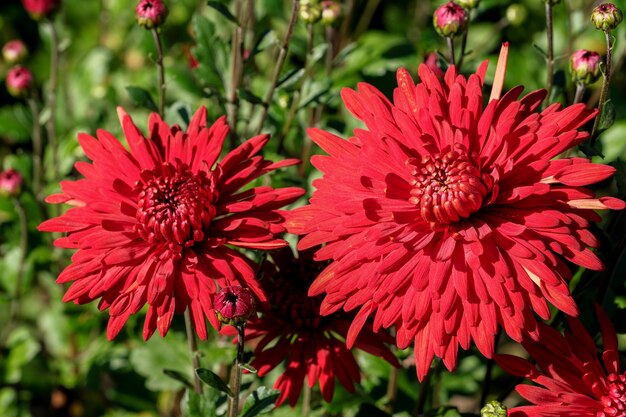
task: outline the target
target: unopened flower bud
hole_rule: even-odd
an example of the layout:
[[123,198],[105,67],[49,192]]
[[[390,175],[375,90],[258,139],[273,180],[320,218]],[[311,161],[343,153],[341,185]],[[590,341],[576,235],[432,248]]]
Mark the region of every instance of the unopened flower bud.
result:
[[324,25],[330,26],[335,24],[340,18],[342,13],[341,6],[333,0],[322,1],[321,6],[322,10],[321,15],[321,20]]
[[153,29],[158,27],[164,23],[168,13],[168,9],[163,0],[141,0],[135,9],[137,22],[146,29]]
[[456,0],[457,3],[461,6],[469,10],[477,8],[480,2],[480,0]]
[[33,76],[31,72],[28,68],[21,66],[15,66],[9,70],[7,75],[6,82],[7,89],[12,96],[17,97],[24,97],[29,91],[33,85]]
[[60,6],[60,0],[22,0],[23,5],[25,9],[30,15],[33,19],[38,20],[48,17],[50,17],[53,13],[57,11]]
[[623,19],[623,15],[621,10],[611,3],[603,3],[594,9],[591,15],[591,20],[596,28],[605,31],[609,31],[615,29]]
[[453,1],[451,1],[436,9],[436,10],[433,16],[433,24],[436,31],[443,37],[454,37],[463,33],[467,27],[469,19],[468,13],[466,9],[460,6]]
[[300,18],[307,24],[313,24],[317,23],[320,19],[322,14],[322,8],[317,0],[304,0],[300,2],[299,14]]
[[506,18],[512,26],[520,26],[526,19],[528,12],[524,5],[520,4],[511,4],[506,10]]
[[582,49],[576,51],[571,55],[569,64],[572,77],[572,80],[577,83],[591,84],[598,80],[601,74],[600,69],[601,58],[599,54],[593,51]]
[[11,65],[16,64],[24,60],[28,56],[28,51],[26,46],[23,41],[16,39],[8,42],[3,46],[2,50],[2,54],[3,58],[7,63]]
[[21,174],[17,171],[13,169],[8,169],[0,172],[0,194],[4,196],[15,197],[20,194],[23,180]]
[[223,288],[215,295],[214,306],[218,319],[224,324],[235,326],[243,324],[256,312],[254,296],[249,289],[239,286],[228,286]]
[[481,417],[507,417],[507,408],[501,403],[497,401],[491,401],[484,406],[481,410]]

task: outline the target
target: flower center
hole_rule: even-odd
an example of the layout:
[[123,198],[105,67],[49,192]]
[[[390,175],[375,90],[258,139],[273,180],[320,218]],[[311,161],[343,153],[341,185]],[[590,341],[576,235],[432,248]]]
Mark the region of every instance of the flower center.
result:
[[601,398],[600,403],[605,407],[595,415],[597,417],[626,417],[626,373],[621,375],[615,374],[613,373],[608,376],[608,393]]
[[483,199],[487,195],[488,191],[482,180],[480,171],[466,154],[457,150],[453,150],[437,157],[425,156],[420,160],[413,158],[407,161],[407,165],[413,166],[412,174],[414,178],[413,187],[409,201],[419,207],[422,218],[434,227],[451,224],[469,216],[480,209]]
[[213,204],[217,197],[212,178],[207,177],[204,173],[197,175],[192,174],[187,166],[175,168],[168,162],[162,165],[162,172],[146,171],[142,173],[143,182],[138,182],[136,189],[138,196],[138,208],[136,217],[139,222],[135,227],[135,231],[144,239],[151,243],[167,243],[171,251],[178,254],[184,247],[188,247],[204,239],[204,232],[217,211]]

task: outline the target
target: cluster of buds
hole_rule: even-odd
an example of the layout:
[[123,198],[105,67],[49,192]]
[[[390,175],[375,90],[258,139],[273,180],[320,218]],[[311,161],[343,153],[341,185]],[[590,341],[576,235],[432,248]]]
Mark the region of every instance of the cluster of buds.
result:
[[159,27],[164,23],[169,11],[163,0],[141,0],[135,10],[138,24],[146,29],[150,30]]
[[33,19],[38,20],[48,18],[58,10],[60,6],[60,0],[22,0],[22,3],[25,9],[30,15]]
[[573,81],[576,83],[591,84],[597,81],[601,74],[600,70],[601,58],[597,52],[582,49],[576,51],[571,55],[569,65]]
[[469,21],[469,15],[468,10],[453,1],[449,1],[448,3],[444,4],[437,8],[433,16],[433,25],[438,34],[444,37],[449,38],[455,37],[464,33],[467,28]]
[[34,79],[32,73],[28,68],[19,65],[10,69],[7,75],[6,84],[7,89],[11,95],[17,98],[26,97],[33,87],[34,83]]
[[221,289],[216,295],[214,301],[214,308],[217,316],[221,323],[234,326],[243,325],[256,311],[255,299],[251,291],[247,288],[239,286],[228,286]]
[[308,24],[314,24],[321,21],[321,23],[327,26],[335,25],[339,20],[342,13],[341,6],[336,2],[332,0],[327,0],[320,2],[317,0],[301,0],[299,11],[299,15],[301,20]]
[[20,194],[23,180],[19,172],[13,169],[8,169],[0,172],[0,195],[11,197],[16,197]]
[[5,62],[11,65],[17,64],[21,62],[26,58],[28,54],[28,50],[26,46],[22,40],[16,39],[8,42],[3,46],[2,51],[2,55]]
[[603,3],[594,9],[591,15],[591,20],[596,28],[606,32],[615,29],[623,19],[622,11],[613,4],[609,3]]
[[501,403],[497,401],[489,401],[481,410],[481,417],[507,417],[507,407]]

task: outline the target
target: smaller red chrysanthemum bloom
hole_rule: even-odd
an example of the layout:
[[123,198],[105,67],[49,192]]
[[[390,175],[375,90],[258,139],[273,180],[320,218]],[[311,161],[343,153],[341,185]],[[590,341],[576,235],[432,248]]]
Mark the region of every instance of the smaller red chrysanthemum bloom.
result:
[[623,14],[621,10],[612,3],[604,3],[594,8],[594,9],[591,15],[591,21],[598,30],[608,31],[615,29],[623,19]]
[[11,197],[15,197],[19,195],[22,187],[23,179],[20,173],[13,169],[7,169],[7,170],[0,172],[0,195],[3,195]]
[[11,65],[16,64],[22,61],[26,58],[28,54],[28,50],[26,46],[22,40],[16,39],[8,42],[3,46],[2,51],[2,55],[5,62]]
[[520,395],[533,404],[514,408],[509,411],[509,417],[626,417],[626,374],[620,371],[617,336],[611,323],[600,307],[595,306],[601,330],[604,347],[601,354],[602,360],[598,359],[598,352],[593,338],[578,319],[569,318],[569,329],[563,334],[544,324],[540,324],[538,340],[527,338],[521,343],[535,363],[512,355],[496,355],[495,360],[506,371],[514,375],[527,378],[541,386],[519,384],[516,389]]
[[31,16],[33,18],[37,20],[48,17],[54,13],[60,6],[60,0],[22,0],[23,5],[26,10]]
[[28,68],[21,66],[15,66],[9,70],[6,80],[6,87],[10,94],[15,97],[22,97],[26,96],[33,86],[34,79],[32,73]]
[[107,337],[113,340],[129,317],[148,305],[143,334],[146,340],[157,330],[163,336],[167,333],[174,315],[190,310],[196,331],[201,339],[207,338],[206,319],[217,329],[221,326],[214,309],[214,298],[218,289],[231,285],[242,285],[253,291],[260,303],[267,300],[257,281],[254,264],[236,249],[268,250],[284,247],[288,243],[279,237],[284,231],[284,214],[281,208],[299,198],[305,191],[295,187],[276,189],[268,185],[250,186],[257,178],[276,169],[297,164],[298,160],[269,161],[259,154],[269,139],[268,135],[255,136],[219,158],[229,130],[224,117],[207,127],[205,107],[201,107],[193,117],[186,132],[177,126],[169,126],[155,112],[149,117],[147,137],[138,129],[129,115],[119,108],[118,113],[130,152],[108,131],[97,130],[97,138],[79,133],[78,141],[92,163],[76,162],[76,170],[85,177],[75,181],[61,181],[62,193],[46,198],[48,203],[66,203],[72,206],[64,215],[46,221],[39,226],[40,231],[67,233],[66,237],[57,239],[54,245],[78,250],[72,257],[73,263],[58,276],[57,283],[73,282],[62,300],[83,304],[100,298],[99,310],[110,310]]
[[218,318],[223,324],[227,324],[233,326],[239,325],[245,323],[256,311],[256,305],[253,293],[249,289],[239,286],[227,286],[219,291],[215,297],[214,304],[216,313]]
[[167,7],[162,0],[141,0],[136,9],[136,14],[137,22],[143,27],[147,29],[152,29],[158,27],[163,24],[169,12]]
[[[313,261],[311,251],[300,252],[300,258],[295,258],[289,247],[272,253],[275,265],[266,263],[262,283],[270,303],[270,308],[263,311],[261,317],[250,320],[246,327],[246,342],[255,341],[254,358],[251,365],[257,369],[259,377],[265,375],[286,360],[286,368],[273,386],[282,392],[275,403],[280,406],[287,398],[292,408],[297,403],[305,378],[310,388],[319,382],[323,399],[328,403],[332,400],[336,378],[350,393],[355,391],[354,383],[360,382],[360,370],[353,354],[344,343],[353,316],[341,312],[325,317],[320,316],[319,311],[322,297],[308,297],[307,292],[310,284],[324,265]],[[377,334],[370,330],[364,330],[356,340],[354,347],[386,360],[395,366],[399,366],[397,359],[385,344],[394,341],[387,333]]]
[[433,24],[436,31],[443,37],[454,37],[461,34],[466,30],[469,20],[469,15],[467,10],[454,2],[453,0],[436,9],[433,16]]
[[601,74],[600,72],[601,56],[596,52],[583,49],[575,51],[571,56],[569,64],[572,77],[572,80],[577,83],[591,84],[598,80]]

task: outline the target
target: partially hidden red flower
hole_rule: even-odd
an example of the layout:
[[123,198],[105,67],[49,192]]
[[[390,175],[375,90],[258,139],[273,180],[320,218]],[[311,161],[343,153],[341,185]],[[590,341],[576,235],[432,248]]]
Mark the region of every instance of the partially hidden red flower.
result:
[[218,319],[224,324],[228,324],[233,326],[245,323],[256,311],[254,295],[249,289],[239,286],[227,286],[219,291],[215,297],[214,304]]
[[11,197],[15,197],[19,195],[21,191],[21,188],[23,183],[23,179],[20,173],[11,168],[0,172],[0,195],[3,195]]
[[[286,225],[291,232],[304,235],[297,248],[304,250],[325,243],[315,256],[318,261],[333,260],[310,287],[309,295],[327,293],[320,311],[324,315],[359,309],[346,341],[350,347],[369,316],[374,316],[374,330],[396,326],[396,344],[402,349],[414,344],[418,378],[424,378],[435,355],[442,358],[449,370],[455,368],[458,345],[467,350],[472,339],[484,356],[493,356],[494,338],[500,325],[515,341],[537,329],[533,311],[543,318],[550,317],[547,301],[570,316],[579,313],[565,283],[572,275],[564,260],[598,271],[604,266],[592,250],[599,242],[588,230],[591,222],[600,220],[595,210],[624,208],[624,202],[611,197],[594,198],[594,193],[584,186],[609,178],[616,169],[581,158],[554,159],[557,155],[589,138],[587,133],[576,130],[597,114],[582,104],[565,107],[555,103],[538,113],[545,91],[535,91],[518,100],[523,88],[518,86],[500,98],[501,83],[491,91],[493,97],[483,109],[485,63],[466,79],[450,66],[442,82],[425,64],[420,66],[417,86],[405,68],[397,72],[398,85],[391,101],[370,84],[360,83],[357,91],[345,88],[341,93],[347,109],[367,126],[356,130],[348,141],[321,129],[308,129],[309,136],[330,156],[314,156],[311,163],[322,172],[309,205],[292,211]],[[497,71],[496,79],[501,81],[505,70]]]
[[279,209],[304,194],[301,188],[247,187],[250,182],[275,169],[296,164],[298,160],[290,159],[272,163],[258,154],[269,139],[268,135],[257,136],[245,142],[218,161],[228,130],[225,118],[219,118],[210,128],[206,124],[206,109],[202,106],[194,115],[186,132],[176,126],[170,127],[154,112],[148,122],[149,135],[145,137],[121,107],[118,112],[130,152],[108,131],[97,130],[97,139],[87,134],[79,134],[78,141],[92,163],[76,162],[76,169],[85,177],[76,181],[61,181],[62,193],[50,196],[45,200],[50,203],[66,203],[72,206],[65,214],[42,223],[38,230],[50,232],[66,232],[67,236],[55,240],[55,246],[79,250],[72,256],[73,263],[58,276],[57,283],[73,282],[63,299],[81,304],[100,298],[99,310],[110,310],[107,337],[113,340],[131,314],[135,314],[149,304],[142,337],[147,340],[157,328],[162,336],[166,334],[174,314],[190,309],[196,331],[203,340],[207,335],[205,316],[217,329],[220,325],[214,310],[213,300],[219,286],[240,285],[250,288],[262,303],[267,299],[256,280],[251,261],[233,248],[264,249],[283,248],[287,243],[277,236],[283,232],[284,217]]
[[12,96],[17,97],[25,97],[33,87],[34,79],[32,72],[26,67],[18,65],[10,69],[7,75],[6,84],[7,89]]
[[[288,247],[272,253],[275,264],[266,264],[262,285],[268,296],[270,307],[262,312],[261,317],[250,320],[246,327],[246,342],[255,341],[254,358],[251,365],[258,370],[258,375],[263,376],[285,361],[287,366],[273,387],[282,392],[275,403],[280,406],[287,398],[292,408],[297,403],[305,380],[311,388],[319,381],[322,398],[329,403],[333,396],[336,378],[350,392],[354,392],[354,383],[360,382],[360,370],[353,353],[345,346],[345,339],[352,319],[348,314],[341,312],[325,317],[319,316],[321,297],[307,297],[308,286],[320,269],[320,264],[312,260],[310,251],[300,253],[300,258],[295,258]],[[386,333],[377,334],[365,329],[356,340],[354,347],[386,360],[395,366],[400,365],[385,343],[392,342],[392,338]]]
[[536,363],[511,355],[496,355],[495,359],[502,368],[513,375],[527,378],[538,385],[519,384],[515,389],[533,405],[517,407],[509,410],[509,417],[549,417],[553,416],[566,417],[626,417],[626,373],[621,373],[618,349],[618,340],[613,326],[604,312],[596,305],[596,311],[600,325],[604,347],[599,360],[595,341],[578,319],[569,319],[569,329],[562,333],[542,323],[539,326],[539,340],[526,339],[521,343]]
[[48,17],[56,11],[60,6],[60,0],[22,0],[22,3],[27,12],[35,19],[40,19],[46,17]]

